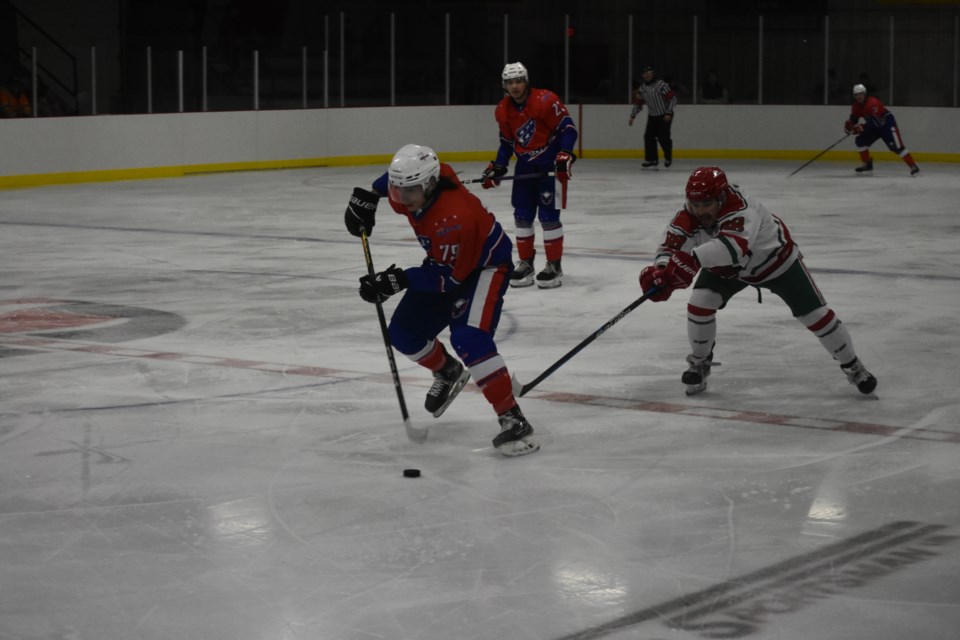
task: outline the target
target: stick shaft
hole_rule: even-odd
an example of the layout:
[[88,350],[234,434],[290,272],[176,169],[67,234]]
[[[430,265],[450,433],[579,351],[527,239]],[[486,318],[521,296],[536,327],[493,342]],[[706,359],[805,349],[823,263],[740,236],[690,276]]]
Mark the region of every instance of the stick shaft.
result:
[[[546,172],[548,173],[525,174],[500,177],[496,180],[503,181],[525,180],[530,179],[549,177],[553,177],[555,174],[551,172]],[[463,181],[463,184],[478,184],[484,182],[485,178],[477,178]]]
[[587,337],[532,381],[522,386],[519,395],[523,396],[576,355],[624,317],[649,298],[658,289],[652,289],[633,302],[608,321],[604,325]]
[[800,167],[787,176],[791,177],[807,166],[815,161],[842,142],[851,134],[847,133],[840,139],[819,153]]
[[[399,375],[390,339],[385,314],[381,302],[376,302],[377,313],[388,360],[401,412],[408,438],[416,442],[423,442],[428,432],[414,429],[410,421],[408,411],[406,406]],[[367,236],[365,232],[361,232],[361,237],[365,260],[369,276],[374,276],[375,272]]]

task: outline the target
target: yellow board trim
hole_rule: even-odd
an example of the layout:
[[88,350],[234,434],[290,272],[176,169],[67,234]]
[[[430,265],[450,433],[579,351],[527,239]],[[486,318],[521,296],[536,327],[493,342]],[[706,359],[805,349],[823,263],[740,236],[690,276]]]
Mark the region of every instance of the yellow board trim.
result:
[[[814,150],[751,150],[729,149],[687,149],[685,150],[674,150],[673,158],[713,158],[767,160],[809,160],[821,152]],[[583,157],[593,159],[644,158],[644,151],[640,149],[629,149],[625,150],[591,150],[584,152]],[[952,153],[919,153],[910,153],[917,162],[933,162],[956,163],[960,162],[960,154]],[[817,161],[861,161],[857,151],[828,151]],[[903,161],[898,157],[882,148],[871,152],[872,160],[877,161]]]
[[[368,155],[206,164],[198,165],[135,168],[58,173],[49,173],[0,176],[0,189],[24,188],[52,185],[181,177],[195,174],[342,166],[387,165],[392,158],[391,154]],[[789,160],[808,161],[820,151],[715,149],[687,149],[674,151],[674,158]],[[620,159],[643,158],[643,151],[636,149],[614,149],[610,150],[588,150],[583,153],[584,159]],[[438,153],[445,162],[469,162],[490,160],[492,155],[490,151],[472,152],[441,152]],[[912,153],[917,162],[960,163],[960,153]],[[859,161],[859,155],[854,151],[829,151],[817,161]],[[874,161],[900,161],[896,155],[880,151],[872,154]]]

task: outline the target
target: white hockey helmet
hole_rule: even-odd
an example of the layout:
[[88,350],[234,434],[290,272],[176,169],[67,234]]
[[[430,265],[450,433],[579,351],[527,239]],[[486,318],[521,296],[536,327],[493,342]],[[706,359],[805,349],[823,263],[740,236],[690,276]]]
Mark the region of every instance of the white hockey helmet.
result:
[[855,84],[852,91],[853,95],[866,94],[867,92],[865,85],[861,84]]
[[505,87],[508,80],[516,79],[520,79],[529,84],[529,76],[526,68],[521,62],[515,62],[506,64],[501,74],[503,87]]
[[407,144],[397,151],[393,158],[388,171],[389,192],[392,199],[397,202],[408,204],[411,200],[410,195],[415,193],[417,197],[413,201],[418,201],[421,194],[423,199],[428,198],[438,184],[440,173],[440,163],[435,152],[429,147],[413,144]]

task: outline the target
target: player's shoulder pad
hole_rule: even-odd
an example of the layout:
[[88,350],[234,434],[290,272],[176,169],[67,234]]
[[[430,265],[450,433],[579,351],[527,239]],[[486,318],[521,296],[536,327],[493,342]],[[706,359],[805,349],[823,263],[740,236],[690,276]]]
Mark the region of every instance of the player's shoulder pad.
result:
[[677,211],[669,226],[677,229],[683,232],[685,235],[690,236],[701,226],[699,222],[686,208],[682,208]]
[[552,104],[554,102],[560,99],[556,93],[547,89],[530,88],[530,93],[531,97],[541,102]]
[[461,181],[455,170],[449,164],[441,162],[440,165],[440,177],[448,179],[457,184],[461,184]]

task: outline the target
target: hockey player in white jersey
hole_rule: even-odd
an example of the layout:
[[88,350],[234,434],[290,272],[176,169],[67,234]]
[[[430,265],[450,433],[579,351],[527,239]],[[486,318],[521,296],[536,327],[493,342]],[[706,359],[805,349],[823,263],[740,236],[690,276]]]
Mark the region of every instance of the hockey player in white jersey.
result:
[[718,167],[700,167],[691,174],[686,187],[686,204],[673,218],[667,227],[652,265],[643,269],[640,275],[641,288],[645,293],[656,287],[649,300],[666,301],[673,291],[694,284],[687,306],[688,330],[691,352],[686,359],[690,367],[681,375],[689,396],[703,391],[713,363],[713,350],[717,331],[716,314],[732,296],[750,285],[767,289],[783,299],[795,317],[814,334],[861,393],[872,394],[878,381],[860,362],[849,334],[834,311],[829,307],[803,263],[799,250],[784,222],[735,185],[730,185],[724,172]]

